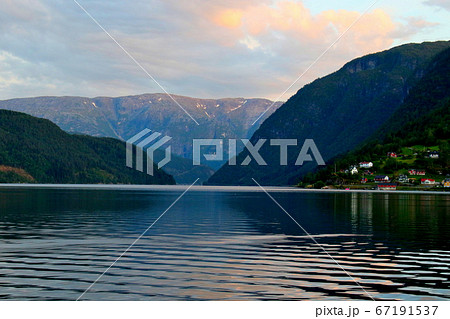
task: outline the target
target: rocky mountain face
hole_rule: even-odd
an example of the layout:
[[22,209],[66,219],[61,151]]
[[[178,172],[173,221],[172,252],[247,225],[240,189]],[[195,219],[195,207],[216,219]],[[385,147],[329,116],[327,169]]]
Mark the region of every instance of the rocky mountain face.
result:
[[[450,47],[437,55],[429,65],[420,81],[411,89],[404,102],[373,136],[348,153],[341,154],[329,161],[326,168],[320,169],[312,174],[308,174],[302,178],[301,186],[315,185],[322,188],[324,184],[337,185],[348,183],[357,185],[362,179],[366,179],[362,184],[372,180],[374,175],[388,175],[393,182],[399,182],[408,187],[420,182],[420,179],[415,181],[408,171],[420,169],[425,172],[422,178],[430,178],[442,182],[450,172]],[[368,169],[373,175],[364,173],[365,169],[347,175],[345,171],[361,162],[372,162],[372,166]],[[385,156],[389,153],[398,154],[394,158]],[[431,152],[437,152],[437,156],[430,156]]]
[[[199,124],[198,126],[167,94],[145,94],[143,95],[113,98],[107,97],[88,98],[80,97],[42,97],[6,100],[0,102],[0,109],[5,109],[22,112],[38,117],[49,119],[67,132],[88,134],[86,135],[113,137],[125,140],[133,136],[145,128],[153,130],[172,137],[172,152],[180,157],[191,158],[192,154],[192,138],[249,138],[258,126],[251,126],[255,119],[273,103],[269,100],[259,99],[230,98],[226,99],[201,99],[178,96],[172,96]],[[259,124],[283,103],[275,104],[266,114]]]
[[[144,95],[120,97],[115,98],[107,97],[88,98],[82,97],[40,97],[15,99],[0,101],[0,109],[12,110],[51,120],[65,131],[72,133],[80,133],[93,136],[118,138],[124,140],[128,139],[146,128],[159,132],[173,138],[170,142],[172,152],[175,156],[172,161],[164,169],[174,176],[178,183],[191,184],[198,176],[201,182],[206,181],[225,161],[206,162],[201,166],[192,165],[192,139],[231,138],[239,139],[251,137],[260,123],[278,108],[282,103],[275,103],[259,122],[252,127],[253,122],[268,108],[272,105],[272,101],[261,99],[230,98],[222,99],[200,99],[173,95],[174,99],[197,121],[199,126],[166,94],[144,94]],[[205,147],[202,152],[214,152],[213,148]],[[224,158],[227,158],[228,150],[224,149]],[[242,142],[238,147],[238,153],[243,147]]]
[[280,151],[266,142],[259,152],[267,163],[267,166],[259,166],[254,159],[246,166],[239,165],[250,154],[246,149],[238,155],[236,166],[224,165],[209,179],[208,184],[233,185],[254,185],[252,178],[265,185],[289,185],[296,184],[301,176],[315,169],[317,165],[315,161],[300,166],[295,164],[298,155],[305,139],[313,139],[325,161],[340,154],[352,149],[370,137],[391,118],[394,113],[401,118],[401,114],[395,113],[406,99],[410,91],[423,77],[429,68],[430,62],[441,52],[450,47],[450,41],[440,41],[440,42],[404,45],[393,49],[355,59],[333,74],[317,80],[301,89],[266,120],[251,138],[252,145],[261,139],[299,139],[298,146],[289,146],[287,166],[280,165]]

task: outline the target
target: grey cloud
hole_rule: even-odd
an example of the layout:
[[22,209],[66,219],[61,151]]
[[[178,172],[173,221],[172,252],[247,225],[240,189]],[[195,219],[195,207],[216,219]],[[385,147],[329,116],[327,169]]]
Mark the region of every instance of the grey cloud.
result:
[[447,0],[428,0],[424,2],[425,4],[433,6],[440,7],[442,8],[450,11],[450,2]]

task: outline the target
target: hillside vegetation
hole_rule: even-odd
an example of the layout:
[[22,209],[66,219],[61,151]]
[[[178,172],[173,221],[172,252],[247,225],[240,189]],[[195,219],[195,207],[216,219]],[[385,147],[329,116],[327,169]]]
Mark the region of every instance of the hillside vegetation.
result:
[[[298,139],[298,147],[289,147],[288,166],[281,166],[279,162],[280,155],[267,143],[261,148],[260,153],[268,165],[259,167],[254,160],[247,166],[230,166],[225,164],[208,180],[208,184],[241,185],[254,185],[252,178],[265,185],[294,185],[306,174],[315,170],[318,165],[313,161],[302,166],[294,165],[304,139],[313,139],[321,153],[325,161],[352,150],[383,128],[403,125],[409,118],[402,119],[404,115],[401,107],[419,81],[430,71],[430,63],[440,53],[450,47],[450,41],[439,42],[403,45],[383,52],[372,54],[351,61],[338,71],[303,87],[264,122],[251,138],[252,145],[261,139]],[[410,111],[411,119],[428,112],[422,102],[418,102],[416,115]],[[241,163],[250,153],[246,149],[237,156],[237,162]]]
[[[322,186],[326,184],[359,184],[362,178],[372,179],[372,175],[364,174],[364,170],[359,170],[358,174],[345,173],[353,166],[357,166],[361,162],[373,162],[374,167],[368,171],[375,175],[380,174],[388,175],[391,181],[399,181],[399,176],[406,175],[412,184],[418,184],[420,179],[433,179],[437,182],[444,180],[450,172],[450,81],[450,49],[447,49],[436,57],[430,64],[425,75],[411,91],[405,101],[386,123],[367,141],[352,151],[342,155],[330,161],[328,167],[313,174],[309,174],[302,179],[301,186],[310,185]],[[426,172],[419,178],[409,174],[410,169],[419,169]],[[395,153],[397,157],[388,157],[387,153]]]
[[155,169],[155,175],[151,176],[125,167],[125,143],[112,138],[100,138],[78,135],[70,135],[48,120],[36,118],[26,114],[10,111],[0,110],[0,183],[73,183],[81,184],[104,183],[139,184],[175,184],[174,178],[161,170]]

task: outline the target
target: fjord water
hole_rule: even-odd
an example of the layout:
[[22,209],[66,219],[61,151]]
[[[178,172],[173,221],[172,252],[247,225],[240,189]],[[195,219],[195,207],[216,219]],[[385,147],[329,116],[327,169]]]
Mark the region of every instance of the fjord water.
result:
[[[81,300],[334,300],[369,299],[368,295],[265,194],[254,189],[214,189],[202,188],[187,192],[84,296]],[[150,225],[161,215],[180,194],[180,190],[167,188],[139,190],[22,189],[18,188],[0,189],[0,298],[5,300],[76,300],[95,279]],[[450,196],[429,194],[363,193],[310,193],[282,191],[271,194],[359,284],[376,300],[450,300]]]

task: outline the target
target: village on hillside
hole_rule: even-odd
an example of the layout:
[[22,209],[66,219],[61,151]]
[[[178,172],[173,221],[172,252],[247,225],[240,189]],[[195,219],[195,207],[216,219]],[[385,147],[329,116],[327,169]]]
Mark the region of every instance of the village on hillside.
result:
[[437,163],[440,157],[439,148],[427,148],[422,146],[404,147],[401,153],[393,152],[387,152],[386,156],[376,161],[362,161],[351,165],[345,169],[335,169],[332,178],[326,181],[318,181],[310,184],[298,185],[307,188],[315,188],[330,189],[334,188],[347,189],[409,190],[445,190],[450,191],[450,176],[447,170]]

